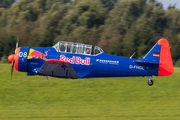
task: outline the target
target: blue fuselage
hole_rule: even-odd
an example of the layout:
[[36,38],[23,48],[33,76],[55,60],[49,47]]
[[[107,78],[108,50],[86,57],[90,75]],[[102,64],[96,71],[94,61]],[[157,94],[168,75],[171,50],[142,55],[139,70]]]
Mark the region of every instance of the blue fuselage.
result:
[[[150,64],[138,63],[135,62],[136,59],[133,59],[122,57],[115,55],[111,55],[104,53],[104,52],[97,55],[91,55],[77,54],[61,52],[57,52],[54,48],[50,47],[46,48],[39,48],[21,47],[20,50],[18,64],[19,68],[18,71],[26,72],[31,73],[36,73],[43,65],[46,61],[46,60],[53,59],[64,61],[69,63],[73,68],[80,78],[84,78],[105,77],[117,77],[138,76],[150,76],[154,75],[157,76],[158,74],[158,65],[154,64]],[[28,56],[24,55],[27,54]]]

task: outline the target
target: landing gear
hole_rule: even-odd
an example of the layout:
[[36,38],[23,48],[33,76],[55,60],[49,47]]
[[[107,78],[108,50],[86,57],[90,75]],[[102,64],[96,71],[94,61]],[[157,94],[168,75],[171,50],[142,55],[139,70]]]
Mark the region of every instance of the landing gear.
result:
[[152,86],[154,83],[152,79],[151,81],[152,77],[153,76],[148,76],[149,79],[147,83],[148,83],[149,86]]
[[154,84],[153,80],[148,79],[150,80],[148,80],[148,85],[151,86]]

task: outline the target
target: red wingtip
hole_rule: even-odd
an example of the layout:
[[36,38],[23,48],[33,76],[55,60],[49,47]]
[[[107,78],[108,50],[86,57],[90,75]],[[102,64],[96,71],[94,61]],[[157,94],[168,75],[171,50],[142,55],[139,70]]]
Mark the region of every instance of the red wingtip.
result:
[[158,76],[163,76],[170,75],[174,72],[173,63],[172,61],[170,49],[168,40],[167,40],[163,38],[158,41],[158,45],[161,45],[160,57],[159,66]]

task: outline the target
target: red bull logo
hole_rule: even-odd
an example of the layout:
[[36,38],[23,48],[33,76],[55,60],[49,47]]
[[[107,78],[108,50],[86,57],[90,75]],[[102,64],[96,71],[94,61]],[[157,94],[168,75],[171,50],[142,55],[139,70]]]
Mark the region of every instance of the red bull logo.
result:
[[47,50],[44,55],[43,53],[42,53],[33,49],[30,49],[29,52],[28,59],[36,58],[37,60],[39,58],[45,60],[45,61],[48,60],[44,57],[48,55],[47,53],[49,52]]
[[73,56],[72,58],[69,58],[63,55],[61,55],[60,58],[61,61],[68,62],[74,64],[88,65],[90,65],[90,58],[86,57],[85,59],[80,58],[82,57],[77,57]]

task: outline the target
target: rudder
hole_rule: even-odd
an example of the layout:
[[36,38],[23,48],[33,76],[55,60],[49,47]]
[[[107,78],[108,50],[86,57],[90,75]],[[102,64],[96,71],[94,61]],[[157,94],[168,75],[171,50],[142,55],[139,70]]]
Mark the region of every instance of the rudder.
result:
[[172,59],[170,50],[169,43],[166,39],[163,38],[158,41],[158,45],[161,45],[160,56],[159,65],[158,76],[162,76],[171,75],[174,71]]

